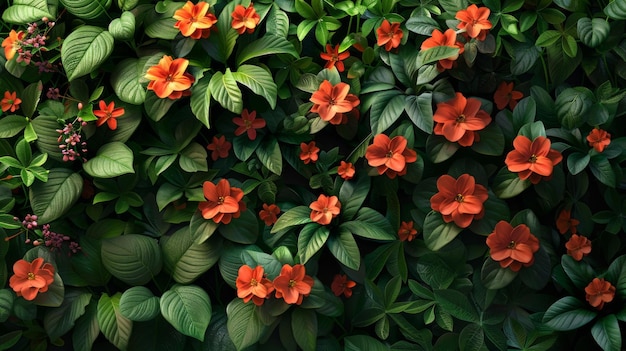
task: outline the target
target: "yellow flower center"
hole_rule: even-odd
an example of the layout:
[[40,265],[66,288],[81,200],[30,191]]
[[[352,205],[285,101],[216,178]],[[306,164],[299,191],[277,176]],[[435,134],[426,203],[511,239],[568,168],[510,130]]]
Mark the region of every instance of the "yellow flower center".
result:
[[537,160],[537,155],[533,154],[533,156],[532,154],[528,160],[528,162],[533,163],[535,163]]
[[258,281],[256,279],[252,278],[250,282],[250,285],[254,287],[256,287],[258,285]]
[[462,203],[464,200],[464,196],[461,194],[457,194],[455,197],[455,201],[460,202],[458,203]]
[[297,283],[295,280],[291,279],[290,279],[288,284],[289,288],[293,288]]
[[28,280],[33,280],[37,277],[36,276],[34,273],[30,272],[29,272],[27,276],[28,276]]
[[461,123],[465,122],[466,116],[463,114],[459,115],[456,119],[456,123]]
[[391,150],[387,152],[386,157],[387,158],[392,158],[394,154],[393,151],[392,152]]
[[225,199],[225,197],[221,196],[219,196],[218,199],[218,204],[220,205],[224,203]]

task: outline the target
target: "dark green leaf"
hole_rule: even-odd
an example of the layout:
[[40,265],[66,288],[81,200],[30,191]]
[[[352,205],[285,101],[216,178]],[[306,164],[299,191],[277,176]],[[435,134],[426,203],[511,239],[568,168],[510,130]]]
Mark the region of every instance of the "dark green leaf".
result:
[[591,321],[598,314],[595,312],[590,310],[584,303],[572,296],[567,296],[560,299],[550,306],[543,316],[543,323],[552,329],[561,331],[572,330],[582,327]]
[[309,223],[303,227],[298,236],[298,252],[300,257],[300,261],[303,265],[324,246],[329,237],[330,231],[327,226],[322,226],[316,223]]
[[455,290],[433,290],[435,299],[441,308],[456,318],[470,322],[479,322],[479,317],[477,311],[465,294]]
[[604,351],[618,351],[622,349],[622,340],[620,328],[617,318],[613,314],[609,314],[600,319],[592,326],[591,331],[593,338]]

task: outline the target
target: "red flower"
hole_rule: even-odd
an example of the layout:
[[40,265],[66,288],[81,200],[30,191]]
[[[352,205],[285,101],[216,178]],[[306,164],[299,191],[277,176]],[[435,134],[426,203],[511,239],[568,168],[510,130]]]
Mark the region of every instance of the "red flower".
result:
[[443,33],[437,29],[434,29],[432,33],[430,38],[426,39],[421,45],[420,49],[425,50],[436,47],[442,46],[446,46],[460,49],[459,50],[458,53],[447,58],[439,60],[437,66],[438,70],[441,72],[447,69],[451,69],[458,58],[460,54],[464,53],[464,44],[457,42],[457,36],[455,31],[451,29],[448,29]]
[[331,44],[326,44],[326,52],[320,54],[321,58],[328,61],[325,66],[326,69],[329,69],[333,67],[337,68],[338,72],[343,72],[345,68],[342,60],[344,60],[350,56],[350,52],[346,51],[339,53],[339,49],[340,45],[338,44],[333,48]]
[[490,9],[486,7],[478,8],[474,3],[464,10],[459,10],[456,14],[455,18],[461,21],[457,26],[458,29],[465,29],[466,33],[472,38],[476,38],[481,41],[484,40],[488,32],[488,30],[492,28],[492,24],[488,19],[490,13]]
[[550,148],[551,144],[550,140],[545,137],[541,136],[532,141],[527,137],[522,135],[518,135],[513,142],[514,149],[507,154],[505,162],[510,172],[516,172],[522,180],[530,179],[532,184],[538,184],[542,178],[550,179],[555,165],[561,162],[562,158],[562,154],[558,151]]
[[264,303],[264,301],[274,290],[272,282],[264,276],[264,270],[262,266],[258,266],[253,269],[247,265],[244,265],[239,268],[236,282],[237,292],[237,296],[242,299],[246,303],[252,300],[255,305],[260,306]]
[[610,144],[611,140],[611,135],[604,130],[598,128],[594,128],[589,134],[586,138],[590,146],[594,148],[598,152],[603,152],[606,147]]
[[9,61],[13,58],[15,54],[21,46],[23,37],[24,37],[25,33],[21,31],[16,33],[15,30],[11,30],[8,37],[3,40],[1,45],[4,49],[5,54],[5,58]]
[[565,209],[560,212],[558,217],[556,223],[557,228],[560,234],[564,234],[569,231],[573,234],[577,233],[576,226],[581,223],[579,220],[571,218],[571,211]]
[[474,177],[468,174],[463,174],[458,179],[454,179],[451,175],[444,174],[437,179],[437,187],[439,192],[432,196],[430,200],[432,209],[441,213],[445,222],[448,223],[453,221],[458,226],[462,228],[467,228],[473,220],[482,218],[484,214],[484,208],[483,203],[487,200],[488,196],[487,189],[482,185],[475,183]]
[[94,115],[98,117],[96,124],[99,127],[106,122],[108,127],[112,130],[116,130],[117,126],[117,122],[116,118],[122,116],[125,112],[124,108],[115,108],[115,105],[113,101],[107,105],[104,100],[99,100],[99,106],[100,110],[93,111]]
[[208,38],[212,27],[217,23],[217,19],[214,14],[208,13],[210,6],[208,2],[201,1],[194,5],[191,1],[187,1],[183,7],[175,12],[173,18],[177,20],[174,26],[180,30],[182,35],[193,39]]
[[573,257],[577,261],[583,260],[582,258],[590,253],[592,249],[591,242],[589,239],[584,236],[580,236],[576,234],[573,234],[570,239],[566,242],[565,246],[567,250],[567,254]]
[[318,159],[318,154],[320,150],[316,145],[315,141],[311,141],[311,142],[307,144],[303,142],[303,143],[300,144],[301,151],[300,155],[300,159],[305,163],[303,164],[309,164],[307,163],[311,162],[315,163]]
[[374,137],[373,144],[367,147],[365,156],[370,166],[377,167],[379,175],[387,173],[388,177],[392,179],[399,175],[401,176],[406,174],[406,164],[417,161],[417,154],[414,150],[407,148],[407,140],[402,136],[395,136],[392,140],[386,134],[379,134]]
[[338,121],[333,121],[338,114],[347,113],[360,104],[360,100],[353,94],[349,94],[350,87],[348,84],[341,82],[334,86],[328,81],[328,80],[324,80],[320,85],[319,89],[312,94],[310,101],[314,103],[311,109],[311,112],[318,113],[321,119],[325,121],[329,121],[333,124],[341,124],[341,115],[338,116]]
[[385,18],[377,30],[377,46],[384,46],[385,50],[389,51],[393,48],[397,48],[400,44],[403,36],[403,32],[400,28],[400,23],[391,23]]
[[198,204],[198,208],[202,213],[203,218],[207,219],[211,219],[216,223],[221,223],[228,224],[233,217],[238,218],[241,212],[246,209],[245,203],[242,201],[244,194],[242,190],[238,188],[230,186],[229,182],[225,179],[221,179],[216,185],[206,180],[203,184],[203,193],[207,201],[203,201]]
[[215,161],[219,158],[227,158],[232,145],[223,135],[219,137],[213,136],[212,143],[206,146],[208,150],[212,151],[211,156],[212,160]]
[[14,290],[17,296],[21,296],[26,300],[34,300],[38,293],[43,293],[47,291],[49,286],[53,283],[55,270],[51,263],[44,263],[44,259],[39,257],[35,259],[31,262],[21,259],[15,262],[13,266],[14,275],[10,278],[9,283],[10,287]]
[[262,206],[263,208],[259,213],[259,215],[260,219],[264,221],[267,226],[273,225],[277,220],[277,216],[280,212],[280,210],[278,206],[274,204],[269,205],[264,203]]
[[604,304],[612,301],[614,297],[616,289],[610,282],[604,280],[604,278],[595,278],[585,287],[586,299],[591,305],[599,310],[603,308]]
[[232,19],[231,26],[234,29],[240,34],[242,34],[247,31],[249,34],[254,32],[254,30],[260,21],[260,16],[256,12],[256,11],[251,3],[250,6],[246,8],[241,5],[237,5],[231,15]]
[[311,220],[318,223],[322,225],[326,225],[330,224],[331,220],[337,216],[340,212],[341,208],[341,204],[336,196],[332,196],[328,197],[324,194],[320,194],[317,200],[311,203],[309,207],[312,210],[310,216]]
[[286,304],[295,304],[300,305],[302,302],[304,297],[309,295],[314,284],[314,279],[306,274],[306,268],[301,264],[297,264],[292,267],[286,263],[282,268],[279,276],[276,277],[273,282],[276,291],[275,298],[283,298]]
[[154,91],[159,98],[163,98],[167,97],[171,99],[177,99],[183,96],[183,92],[190,88],[195,79],[190,74],[185,72],[190,61],[183,58],[178,58],[173,60],[171,56],[164,55],[157,65],[150,67],[146,73],[145,78],[150,80],[147,89]]
[[352,163],[343,161],[341,161],[339,166],[338,169],[338,173],[342,179],[347,180],[349,180],[353,178],[355,174],[355,169]]
[[239,127],[235,130],[234,135],[238,136],[246,132],[250,140],[255,140],[257,135],[256,130],[262,128],[266,126],[266,122],[263,118],[256,119],[256,110],[249,113],[247,109],[243,109],[241,117],[235,117],[232,121]]
[[352,297],[352,288],[356,286],[356,282],[349,280],[346,275],[336,274],[331,285],[331,290],[335,296],[341,296],[342,294],[347,298]]
[[462,146],[470,146],[476,141],[480,141],[479,134],[476,132],[485,128],[492,120],[488,113],[480,109],[481,103],[478,99],[470,98],[466,98],[458,91],[453,99],[437,104],[437,108],[433,117],[434,121],[437,122],[434,128],[435,135],[443,135],[449,142],[457,142]]
[[22,102],[22,99],[17,98],[16,92],[9,93],[11,92],[5,90],[4,94],[4,98],[0,101],[0,107],[3,112],[10,110],[10,112],[15,112],[18,108],[19,110],[19,106]]
[[519,99],[523,98],[523,94],[518,91],[514,91],[514,83],[512,82],[508,83],[504,81],[500,83],[494,95],[494,101],[498,109],[503,110],[508,105],[511,110],[513,110],[517,104]]
[[490,254],[492,259],[499,262],[502,268],[510,268],[513,272],[518,272],[522,266],[527,267],[533,264],[534,260],[534,253],[539,250],[539,240],[532,234],[527,226],[523,224],[518,225],[514,228],[507,221],[501,221],[496,224],[495,230],[487,237],[486,243],[490,249]]
[[418,234],[416,229],[414,229],[413,224],[414,226],[413,221],[409,221],[409,222],[402,221],[401,225],[398,231],[398,234],[400,241],[412,241]]

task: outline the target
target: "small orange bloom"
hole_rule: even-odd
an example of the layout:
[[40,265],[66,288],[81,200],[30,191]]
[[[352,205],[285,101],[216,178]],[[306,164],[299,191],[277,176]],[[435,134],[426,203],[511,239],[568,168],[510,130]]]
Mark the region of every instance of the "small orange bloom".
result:
[[15,30],[11,30],[8,37],[3,40],[1,45],[4,49],[5,57],[8,61],[12,59],[17,51],[17,50],[21,48],[22,40],[25,34],[23,31],[17,32]]
[[275,298],[283,298],[286,304],[295,304],[300,305],[302,302],[304,297],[309,295],[314,284],[313,278],[307,275],[305,266],[301,264],[297,264],[292,267],[286,263],[282,268],[279,276],[276,277],[273,282],[276,291]]
[[262,266],[258,266],[253,269],[247,265],[244,265],[239,268],[236,282],[237,292],[237,296],[242,299],[246,303],[252,300],[255,305],[260,306],[264,303],[264,301],[274,290],[272,282],[264,276],[264,270]]
[[475,178],[468,174],[463,174],[458,179],[454,179],[451,175],[444,174],[437,179],[437,187],[439,192],[433,195],[430,200],[432,209],[441,213],[445,222],[448,223],[453,221],[458,226],[462,228],[467,228],[474,219],[481,219],[484,215],[484,208],[483,203],[488,199],[488,193],[486,188],[482,185],[475,183]]
[[201,1],[194,5],[191,1],[187,1],[183,7],[175,11],[173,18],[177,20],[174,27],[179,29],[182,35],[193,39],[208,38],[212,27],[217,23],[217,19],[215,15],[208,12],[211,4]]
[[26,300],[30,301],[35,299],[38,293],[43,293],[47,291],[49,286],[53,283],[55,270],[51,263],[44,263],[44,259],[39,257],[35,259],[31,262],[21,259],[15,262],[13,266],[14,275],[10,278],[9,283],[10,287],[14,290],[17,296],[21,296]]
[[243,109],[241,117],[236,117],[232,120],[238,127],[234,133],[237,136],[241,135],[245,132],[247,132],[248,138],[251,140],[255,140],[257,135],[256,130],[262,128],[266,126],[266,122],[263,118],[256,119],[256,111],[248,112],[248,109]]
[[211,156],[212,160],[215,161],[219,158],[227,158],[232,145],[229,141],[226,140],[225,136],[221,135],[219,138],[214,135],[212,141],[207,147],[208,150],[212,151]]
[[309,164],[307,163],[311,162],[315,163],[318,159],[318,154],[320,150],[316,145],[315,141],[312,141],[307,144],[303,142],[300,145],[301,151],[300,155],[300,159],[305,163],[303,164]]
[[551,143],[547,137],[540,136],[532,141],[527,137],[522,135],[518,135],[513,142],[514,149],[507,154],[505,161],[509,171],[517,173],[522,180],[530,179],[532,184],[538,184],[542,178],[550,179],[553,171],[553,167],[562,161],[562,155],[558,150],[550,149]]
[[19,107],[22,102],[22,100],[18,98],[17,97],[16,92],[9,93],[11,92],[5,90],[4,94],[4,98],[0,101],[0,107],[3,112],[9,111],[10,109],[10,112],[15,112]]
[[318,223],[322,225],[326,225],[330,224],[331,220],[337,216],[340,212],[341,208],[341,204],[336,196],[331,196],[329,197],[323,194],[320,194],[317,200],[311,203],[309,207],[312,210],[310,216],[311,220]]
[[246,209],[245,203],[242,201],[244,194],[242,190],[235,187],[231,187],[227,179],[221,179],[216,185],[206,180],[203,184],[203,193],[207,201],[203,201],[198,204],[198,208],[202,213],[203,218],[207,219],[211,219],[216,223],[221,223],[228,224],[233,217],[238,218],[241,212]]
[[594,148],[598,152],[603,152],[606,147],[610,144],[611,140],[611,135],[606,131],[598,128],[594,128],[589,134],[586,138],[590,146]]
[[254,32],[254,30],[260,21],[260,16],[256,12],[256,11],[251,3],[250,6],[246,8],[241,5],[237,5],[231,15],[232,19],[231,25],[239,34],[243,34],[245,31],[249,34]]
[[267,226],[273,225],[277,220],[277,216],[280,212],[280,208],[277,205],[273,204],[269,205],[264,203],[262,206],[263,208],[259,213],[259,215],[260,219],[264,221]]
[[560,212],[558,217],[556,223],[557,228],[560,234],[564,234],[569,231],[573,234],[576,234],[577,231],[576,226],[581,223],[579,220],[571,218],[571,211],[565,209]]
[[334,123],[333,122],[337,114],[350,112],[354,108],[360,104],[360,100],[353,94],[349,94],[350,87],[348,84],[341,82],[334,86],[328,80],[324,80],[320,85],[319,89],[312,94],[310,101],[314,103],[311,109],[311,112],[318,113],[323,121],[329,121],[334,124],[341,124],[341,116],[339,116],[339,120]]
[[464,44],[457,42],[457,35],[455,31],[451,29],[448,29],[443,33],[437,29],[434,29],[432,33],[430,38],[426,39],[421,45],[420,49],[425,50],[436,47],[442,46],[446,46],[460,49],[458,53],[447,58],[439,60],[437,66],[438,70],[441,72],[447,69],[451,69],[460,55],[464,52]]
[[610,282],[604,280],[604,278],[595,278],[585,287],[586,299],[591,305],[599,310],[603,308],[604,304],[612,301],[614,297],[616,289]]
[[117,122],[116,118],[122,116],[125,112],[124,108],[115,108],[115,105],[113,101],[107,105],[104,100],[99,100],[99,106],[100,110],[93,111],[94,115],[98,117],[96,124],[99,127],[106,122],[108,127],[112,130],[116,130],[117,126]]
[[347,298],[352,297],[352,288],[356,286],[356,282],[349,280],[346,275],[336,274],[331,285],[331,290],[335,296],[341,296],[342,294]]
[[385,18],[377,30],[377,46],[384,46],[385,50],[389,51],[393,48],[397,48],[400,44],[403,36],[403,32],[400,27],[400,23],[391,23]]
[[492,23],[488,19],[490,13],[490,9],[486,7],[482,7],[478,8],[474,3],[464,10],[459,10],[456,14],[455,18],[461,21],[457,26],[458,29],[465,29],[468,35],[472,38],[476,38],[481,41],[485,39],[488,32],[492,27]]
[[503,110],[508,105],[511,110],[513,110],[517,104],[519,99],[523,98],[523,94],[521,92],[513,90],[514,88],[514,83],[512,82],[508,83],[504,81],[500,83],[494,95],[494,101],[498,109]]
[[393,179],[398,175],[403,176],[406,172],[406,164],[417,161],[417,153],[413,150],[407,147],[408,142],[404,136],[395,136],[392,140],[386,135],[381,133],[375,136],[372,144],[367,147],[365,156],[370,166],[377,167],[379,175],[386,173],[389,178]]
[[592,249],[591,242],[587,237],[575,234],[573,234],[570,239],[566,242],[565,246],[567,250],[567,254],[573,257],[577,261],[583,260],[582,258],[590,253]]
[[539,240],[532,234],[527,226],[523,224],[518,225],[514,228],[507,221],[501,221],[496,224],[494,231],[487,237],[486,242],[490,250],[490,254],[492,259],[499,262],[502,268],[510,268],[513,272],[518,272],[522,266],[527,267],[533,264],[534,260],[534,253],[539,250]]
[[145,78],[150,80],[147,89],[154,91],[159,98],[163,98],[167,97],[174,100],[183,96],[183,92],[190,88],[192,84],[195,80],[193,76],[185,71],[188,67],[189,61],[183,58],[172,59],[172,56],[164,55],[157,65],[150,67],[146,73]]
[[437,122],[434,128],[435,135],[443,135],[449,142],[457,142],[462,146],[470,146],[476,141],[480,140],[479,135],[477,131],[484,129],[492,120],[490,115],[486,112],[480,109],[481,103],[478,99],[470,98],[466,98],[458,91],[453,99],[437,104],[437,108],[433,117],[434,121]]
[[345,180],[349,180],[353,178],[355,174],[355,169],[352,163],[343,161],[341,161],[337,171],[340,177]]
[[326,44],[326,52],[320,54],[321,58],[328,61],[325,66],[326,69],[329,69],[333,67],[337,68],[338,72],[344,72],[345,68],[343,61],[350,56],[350,52],[346,51],[339,53],[339,49],[340,45],[338,44],[333,48],[331,44]]
[[413,221],[409,221],[409,222],[402,221],[400,227],[398,231],[398,234],[400,241],[412,241],[417,235],[418,234],[416,229],[414,229],[413,225],[414,225]]

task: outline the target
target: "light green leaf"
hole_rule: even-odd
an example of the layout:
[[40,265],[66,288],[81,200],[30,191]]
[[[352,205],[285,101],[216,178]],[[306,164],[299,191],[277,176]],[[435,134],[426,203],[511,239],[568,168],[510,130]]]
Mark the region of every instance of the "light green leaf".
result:
[[522,180],[517,173],[513,173],[509,171],[506,167],[503,167],[497,174],[494,180],[494,184],[493,191],[498,197],[502,199],[511,198],[521,193],[531,185],[530,180]]
[[255,152],[259,158],[262,164],[275,174],[281,175],[282,171],[282,158],[281,151],[276,138],[274,137],[266,137],[263,141],[255,150]]
[[101,249],[102,261],[107,270],[113,275],[119,279],[130,285],[142,285],[148,282],[161,271],[162,263],[161,252],[156,240],[147,236],[136,234],[128,234],[103,240]]
[[238,32],[231,26],[232,19],[231,15],[234,11],[234,7],[239,3],[235,1],[229,1],[222,10],[218,18],[217,27],[217,33],[212,34],[207,41],[202,41],[203,46],[210,56],[221,63],[225,63],[230,57],[233,51],[239,36]]
[[114,45],[114,38],[109,32],[99,27],[84,25],[73,30],[66,38],[61,49],[61,57],[68,80],[72,80],[95,71],[109,56],[112,53]]
[[277,87],[271,74],[261,67],[253,65],[242,65],[234,72],[232,74],[235,80],[249,88],[252,92],[265,98],[270,105],[271,109],[275,109],[277,96]]
[[177,330],[183,334],[197,339],[203,341],[205,336],[205,332],[209,324],[211,317],[211,305],[209,296],[204,290],[197,286],[185,286],[176,284],[169,290],[164,293],[160,300],[160,307],[163,317]]
[[626,2],[620,0],[610,1],[609,3],[604,9],[604,13],[611,18],[617,20],[626,20]]
[[119,18],[113,19],[110,23],[108,27],[109,31],[116,40],[128,40],[133,38],[135,30],[135,17],[132,12],[128,11],[124,11]]
[[608,22],[604,19],[600,18],[595,18],[591,19],[587,17],[583,17],[578,20],[577,25],[577,30],[578,36],[583,43],[588,46],[594,48],[598,46],[604,42],[607,38],[609,34],[610,30],[610,26]]
[[443,221],[440,213],[432,211],[425,218],[423,231],[424,233],[424,242],[429,249],[433,251],[437,251],[455,239],[462,229],[453,223],[447,223]]
[[98,151],[97,155],[83,164],[83,168],[90,176],[98,178],[110,178],[135,172],[133,168],[133,159],[134,159],[132,150],[122,142],[112,142],[102,146]]
[[16,0],[3,12],[2,17],[3,21],[16,24],[25,24],[40,21],[43,17],[47,17],[51,19],[55,18],[49,11],[46,0]]
[[135,286],[125,291],[121,296],[119,303],[119,310],[122,315],[132,321],[148,321],[154,319],[160,312],[159,301],[159,297],[153,295],[153,293],[147,288],[143,286]]
[[133,322],[125,317],[120,313],[119,306],[120,299],[122,294],[119,292],[110,297],[105,293],[102,294],[99,300],[97,310],[97,318],[100,329],[107,340],[109,341],[119,349],[123,351],[127,350],[128,342],[132,332]]
[[380,240],[385,241],[398,239],[395,232],[386,218],[378,212],[370,208],[364,207],[357,212],[357,215],[354,220],[342,223],[340,227],[348,230],[353,234],[362,237],[375,240]]
[[38,81],[27,86],[24,90],[21,95],[22,103],[20,107],[22,114],[27,117],[32,118],[35,112],[40,100],[43,88],[43,85],[41,81]]
[[196,210],[190,221],[190,231],[191,235],[196,243],[200,244],[210,238],[217,229],[219,225],[212,220],[208,220],[203,218],[201,212],[198,210]]
[[267,55],[284,54],[288,54],[295,58],[299,58],[299,56],[293,45],[286,38],[275,35],[267,34],[247,45],[243,48],[237,57],[237,66],[241,65],[245,62],[253,58]]
[[210,122],[210,106],[212,94],[209,88],[209,83],[211,79],[212,75],[208,73],[191,88],[190,106],[193,113],[200,122],[202,122],[207,129],[211,129]]
[[132,58],[128,58],[116,64],[111,75],[110,82],[116,94],[120,100],[128,103],[138,105],[143,103],[146,99],[146,91],[141,82],[144,72],[144,66],[147,58],[138,59]]
[[80,290],[68,290],[64,296],[62,304],[59,307],[51,309],[47,309],[43,319],[43,326],[48,336],[51,340],[55,340],[65,334],[73,328],[76,320],[85,313],[85,308],[90,302],[92,294],[86,291]]
[[192,173],[200,171],[208,171],[207,154],[206,148],[195,142],[191,142],[185,149],[181,151],[180,155],[179,164],[182,169],[187,172]]
[[423,131],[432,135],[434,122],[433,120],[432,97],[432,93],[423,93],[418,96],[406,96],[404,109],[414,125]]
[[230,338],[237,349],[238,350],[242,350],[257,343],[263,334],[265,327],[261,320],[259,318],[254,304],[250,302],[246,304],[240,299],[234,299],[227,306],[226,311],[228,316],[227,327]]
[[286,13],[275,3],[274,3],[271,8],[265,21],[266,25],[266,33],[286,38],[288,34],[289,30],[289,19]]
[[105,13],[107,9],[111,6],[112,1],[110,0],[59,0],[65,9],[72,14],[84,20],[89,20],[94,19]]
[[298,237],[298,251],[301,263],[304,264],[323,247],[329,237],[330,231],[328,227],[320,225],[316,223],[309,223],[303,227]]
[[231,71],[227,68],[225,73],[217,72],[212,76],[208,86],[214,99],[220,103],[223,107],[236,114],[240,114],[243,108],[243,103],[242,94]]
[[272,228],[271,233],[275,233],[291,228],[291,227],[312,222],[310,218],[311,209],[306,206],[298,206],[292,208],[288,210],[279,217],[277,221]]
[[186,284],[192,283],[201,275],[212,267],[219,259],[221,255],[222,239],[217,236],[198,244],[194,239],[189,230],[188,226],[177,231],[170,236],[165,236],[161,238],[160,244],[162,248],[165,269],[169,272],[177,283]]
[[73,173],[71,170],[63,168],[52,168],[48,175],[48,180],[46,183],[40,182],[33,184],[29,191],[29,200],[34,212],[38,216],[41,223],[48,223],[60,217],[68,211],[78,199],[82,191],[83,183],[82,177],[77,173]]
[[93,343],[100,334],[100,329],[97,317],[98,303],[94,300],[87,306],[84,314],[76,320],[76,324],[72,333],[72,344],[75,351],[88,351],[92,350]]
[[332,234],[334,235],[329,236],[327,243],[327,247],[332,254],[339,262],[347,267],[356,271],[359,270],[361,259],[359,248],[352,234],[349,230],[340,227],[338,235]]
[[459,51],[459,48],[446,46],[438,46],[420,51],[416,58],[417,61],[416,66],[418,68],[426,64],[427,64],[458,55]]
[[19,133],[25,128],[28,123],[27,119],[25,117],[16,115],[9,115],[0,119],[0,138],[4,139],[13,137]]

